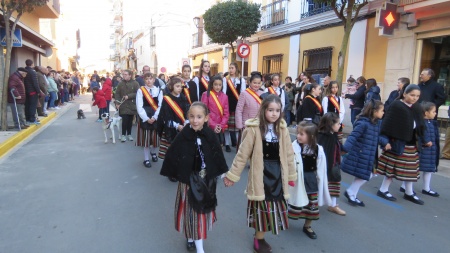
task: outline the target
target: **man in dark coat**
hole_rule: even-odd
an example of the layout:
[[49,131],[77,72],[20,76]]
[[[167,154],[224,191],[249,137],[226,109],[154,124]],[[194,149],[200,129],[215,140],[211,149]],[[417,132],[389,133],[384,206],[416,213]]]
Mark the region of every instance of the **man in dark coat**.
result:
[[34,62],[30,59],[25,60],[26,65],[25,69],[27,70],[27,74],[24,80],[25,89],[26,91],[25,114],[27,123],[32,124],[40,124],[36,118],[36,113],[38,102],[39,97],[41,94],[40,88],[38,83],[38,79],[36,71],[34,69]]
[[[25,129],[30,126],[26,124],[24,115],[25,111],[24,106],[26,99],[26,94],[24,85],[23,80],[28,73],[25,68],[18,68],[18,70],[11,75],[8,80],[8,104],[11,109],[14,120],[15,127],[18,129],[20,124],[21,129]],[[14,103],[14,99],[15,97],[15,105]],[[13,97],[14,94],[14,98]]]
[[48,96],[48,84],[49,86],[47,79],[45,75],[48,74],[48,70],[46,67],[40,66],[36,66],[35,69],[37,74],[39,86],[41,91],[44,95],[39,98],[39,101],[41,105],[42,106],[37,108],[38,113],[38,117],[39,116],[47,117],[47,112],[45,100],[45,97]]
[[[438,83],[434,80],[435,75],[433,69],[426,68],[421,72],[420,77],[420,82],[419,86],[421,91],[420,97],[418,103],[425,102],[425,101],[429,102],[433,102],[436,106],[436,111],[438,111],[439,107],[445,103],[446,99],[446,95],[443,86]],[[437,120],[437,114],[435,118]]]

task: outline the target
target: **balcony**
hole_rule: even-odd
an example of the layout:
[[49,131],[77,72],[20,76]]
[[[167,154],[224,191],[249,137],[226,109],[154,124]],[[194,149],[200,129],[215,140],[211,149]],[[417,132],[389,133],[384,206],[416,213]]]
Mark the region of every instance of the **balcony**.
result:
[[263,30],[268,29],[272,27],[288,23],[287,16],[288,18],[288,0],[278,0],[271,3],[269,4],[261,7],[261,22],[260,26],[262,31]]
[[38,7],[33,11],[39,18],[43,18],[54,19],[58,18],[60,13],[60,1],[58,0],[49,0],[46,5]]
[[330,11],[332,10],[331,6],[327,3],[317,3],[312,0],[305,0],[303,4],[302,3],[301,19],[309,17],[315,15]]
[[427,0],[399,0],[399,1],[398,5],[401,6],[403,6],[417,3],[422,2]]

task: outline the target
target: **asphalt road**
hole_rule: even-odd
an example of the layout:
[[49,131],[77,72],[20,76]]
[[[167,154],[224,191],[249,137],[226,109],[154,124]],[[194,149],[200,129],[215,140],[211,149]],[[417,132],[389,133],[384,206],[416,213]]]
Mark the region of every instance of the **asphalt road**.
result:
[[[86,113],[87,120],[76,120],[77,106],[73,106],[69,111],[56,120],[42,132],[0,164],[0,253],[43,252],[186,252],[184,236],[174,230],[173,211],[177,184],[159,175],[161,161],[148,168],[144,168],[142,149],[134,146],[134,142],[104,144],[103,132],[100,123],[96,123],[96,109]],[[322,207],[320,220],[311,224],[318,235],[318,240],[311,240],[302,231],[303,221],[291,221],[289,230],[281,232],[279,236],[267,235],[266,239],[272,246],[274,252],[450,252],[449,230],[450,226],[450,183],[448,178],[436,175],[432,180],[433,189],[440,193],[442,197],[436,198],[420,195],[425,202],[423,207],[404,200],[398,190],[400,183],[395,181],[390,189],[392,194],[398,198],[397,202],[390,202],[376,196],[377,187],[381,184],[382,178],[376,177],[362,187],[359,198],[366,203],[366,208],[348,206],[344,197],[340,198],[340,205],[348,214],[344,217],[333,214]],[[253,230],[246,227],[246,199],[244,192],[247,176],[244,172],[241,181],[231,188],[225,188],[221,183],[217,190],[219,204],[217,208],[218,220],[204,244],[205,252],[252,252]],[[79,99],[78,103],[89,103],[90,94]],[[352,180],[348,175],[343,175],[344,188]],[[229,166],[235,153],[225,153]],[[421,192],[422,181],[415,184],[415,192]]]

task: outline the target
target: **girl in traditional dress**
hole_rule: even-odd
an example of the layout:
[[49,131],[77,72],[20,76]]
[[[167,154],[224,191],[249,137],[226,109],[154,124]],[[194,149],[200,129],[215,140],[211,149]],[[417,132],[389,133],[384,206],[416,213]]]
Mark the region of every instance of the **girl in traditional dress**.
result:
[[271,252],[271,247],[264,239],[265,233],[271,231],[274,235],[289,227],[287,216],[287,207],[286,200],[290,197],[288,188],[290,183],[292,186],[297,178],[294,163],[294,155],[290,141],[289,131],[285,122],[282,117],[281,102],[280,98],[276,95],[269,94],[263,101],[257,117],[246,121],[246,127],[243,133],[241,148],[238,151],[230,170],[226,175],[224,182],[226,186],[231,186],[240,180],[240,176],[248,161],[250,161],[250,167],[246,192],[248,200],[247,211],[248,226],[255,229],[254,246],[254,253]]
[[328,208],[328,211],[335,213],[342,216],[347,215],[345,211],[341,209],[337,203],[337,199],[340,195],[341,181],[341,173],[340,169],[341,159],[341,145],[339,141],[337,133],[341,127],[340,119],[337,113],[331,112],[327,112],[321,119],[319,126],[319,131],[317,140],[319,145],[321,145],[326,155],[327,174],[328,182],[328,189],[330,193],[331,199],[331,203]]
[[183,65],[182,68],[183,91],[182,93],[184,94],[189,104],[191,104],[198,100],[193,101],[194,98],[198,97],[197,92],[197,85],[190,78],[191,73],[191,69],[190,65]]
[[[177,231],[183,232],[187,240],[187,250],[192,251],[196,249],[198,253],[204,253],[203,246],[203,240],[207,238],[207,231],[211,230],[214,222],[217,220],[215,210],[217,205],[216,190],[217,177],[228,171],[228,167],[225,160],[221,147],[213,131],[205,125],[208,120],[208,110],[205,104],[198,102],[194,102],[188,112],[189,124],[184,127],[167,151],[166,158],[163,163],[161,171],[161,175],[173,178],[179,181],[175,205],[175,227]],[[194,179],[203,181],[207,187],[198,187],[197,183]],[[198,196],[208,196],[202,198]]]
[[390,106],[382,122],[381,129],[382,138],[389,142],[392,149],[384,150],[380,157],[378,164],[377,173],[385,176],[381,186],[376,195],[391,201],[397,200],[389,191],[389,187],[394,178],[405,182],[405,188],[404,199],[420,205],[425,203],[417,197],[413,191],[413,182],[417,181],[419,177],[419,161],[418,146],[415,144],[422,139],[424,135],[424,123],[422,109],[420,105],[416,103],[420,96],[420,89],[418,85],[410,84],[406,88],[400,100],[394,101]]
[[144,147],[144,161],[143,163],[145,167],[150,168],[151,166],[149,156],[150,154],[153,162],[157,162],[158,158],[156,153],[159,146],[159,138],[156,130],[156,126],[155,122],[157,121],[163,99],[163,94],[160,88],[154,86],[155,78],[152,73],[146,73],[143,77],[146,85],[139,88],[136,95],[136,103],[137,111],[139,116],[136,142],[136,146]]
[[297,127],[297,140],[292,143],[294,151],[297,171],[302,171],[303,183],[299,177],[295,186],[289,189],[291,195],[301,196],[302,192],[306,191],[308,202],[302,204],[297,201],[289,201],[289,218],[294,219],[306,219],[302,230],[310,239],[317,239],[316,233],[312,230],[311,226],[312,220],[319,220],[319,206],[331,203],[330,195],[328,189],[327,171],[326,158],[322,147],[317,144],[317,126],[309,122],[302,121]]
[[164,96],[159,115],[158,114],[157,125],[158,133],[160,137],[160,146],[158,156],[161,160],[165,158],[165,154],[171,143],[174,139],[178,132],[182,130],[184,126],[188,122],[186,118],[187,112],[189,108],[189,104],[186,99],[184,95],[181,94],[182,90],[182,85],[183,81],[178,77],[174,77],[169,80],[168,87],[170,93]]
[[282,104],[282,109],[284,112],[284,110],[286,103],[285,99],[286,97],[285,92],[280,86],[280,75],[278,74],[274,74],[270,76],[270,86],[267,88],[265,88],[264,92],[277,95],[280,97]]
[[199,76],[194,77],[192,81],[196,84],[196,94],[191,95],[191,101],[193,102],[202,100],[201,99],[201,97],[204,92],[208,90],[208,86],[210,79],[210,62],[206,60],[202,60],[201,64],[200,65]]
[[309,121],[317,125],[319,124],[321,116],[323,115],[323,108],[318,98],[321,93],[321,89],[320,85],[316,84],[307,84],[304,88],[304,93],[305,95],[303,99],[302,105],[299,111],[299,115],[297,115],[298,122],[303,121]]
[[228,127],[227,125],[229,114],[228,97],[222,91],[222,86],[223,84],[221,76],[217,75],[211,78],[207,92],[203,93],[201,101],[206,104],[210,112],[209,117],[208,125],[216,134],[220,143],[223,145],[225,141],[223,132]]
[[232,62],[229,67],[229,73],[227,77],[223,78],[223,92],[228,96],[229,112],[230,114],[228,122],[228,128],[224,131],[225,139],[225,148],[226,152],[231,152],[230,145],[236,148],[237,142],[238,129],[236,128],[235,117],[236,108],[239,98],[240,94],[244,92],[246,88],[246,84],[245,79],[241,77],[240,72],[237,64]]
[[344,119],[345,114],[345,110],[344,99],[342,99],[339,95],[339,87],[337,82],[332,80],[326,89],[326,92],[327,96],[323,97],[322,102],[322,107],[324,111],[324,113],[331,112],[336,113],[339,117],[340,128],[338,132],[339,141],[340,139],[341,141],[343,134],[343,130],[342,123]]

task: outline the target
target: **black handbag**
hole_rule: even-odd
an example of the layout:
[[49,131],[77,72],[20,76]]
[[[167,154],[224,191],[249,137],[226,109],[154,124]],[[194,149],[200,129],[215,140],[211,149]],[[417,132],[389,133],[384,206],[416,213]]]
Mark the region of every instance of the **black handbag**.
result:
[[330,182],[340,182],[341,180],[341,168],[340,164],[337,164],[332,167],[330,172],[328,176],[329,177],[328,180]]
[[[195,159],[193,170],[190,176],[189,181],[190,185],[189,190],[189,203],[194,210],[198,213],[207,213],[213,211],[217,205],[216,191],[217,179],[216,177],[210,178],[207,174],[205,167],[203,154],[198,145],[197,147],[196,155],[198,154],[198,159]],[[198,168],[201,168],[198,172]]]

